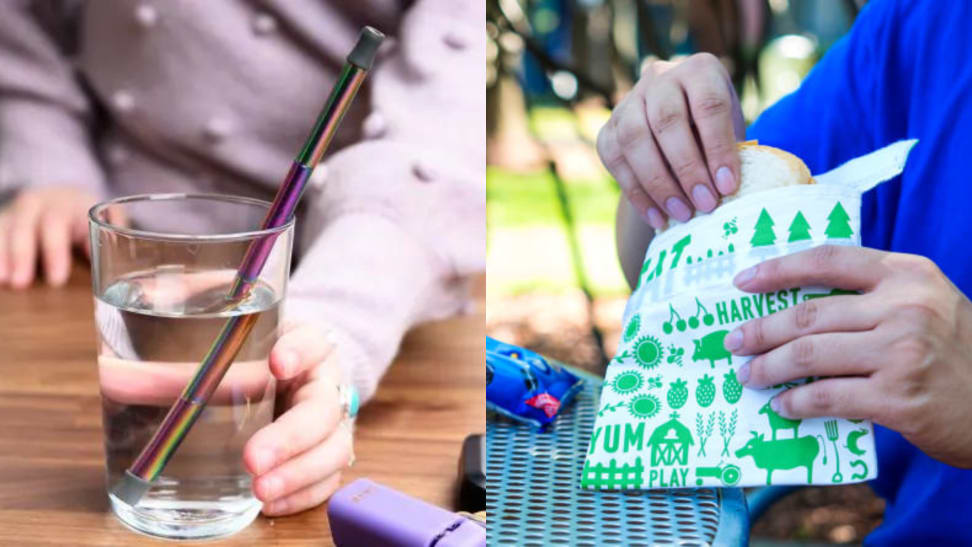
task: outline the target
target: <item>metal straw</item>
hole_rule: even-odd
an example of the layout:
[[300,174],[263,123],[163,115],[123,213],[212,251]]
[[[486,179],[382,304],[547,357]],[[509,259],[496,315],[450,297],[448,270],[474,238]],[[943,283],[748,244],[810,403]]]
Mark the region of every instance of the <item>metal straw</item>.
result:
[[[163,469],[191,428],[237,355],[255,323],[258,313],[230,317],[179,398],[174,403],[156,432],[118,483],[113,486],[112,494],[129,505],[136,505]],[[310,175],[323,156],[352,100],[371,66],[384,35],[372,27],[364,27],[327,101],[303,147],[296,157],[263,222],[262,229],[278,228],[290,220],[303,193]],[[245,298],[257,280],[278,234],[272,234],[251,242],[240,266],[233,286],[227,298],[234,303]]]

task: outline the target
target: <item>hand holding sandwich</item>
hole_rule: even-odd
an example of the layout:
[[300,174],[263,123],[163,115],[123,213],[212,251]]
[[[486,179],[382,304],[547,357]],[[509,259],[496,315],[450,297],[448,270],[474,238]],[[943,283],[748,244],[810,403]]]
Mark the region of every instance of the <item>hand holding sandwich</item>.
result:
[[808,377],[826,377],[782,392],[771,404],[783,416],[793,418],[828,416],[872,420],[898,432],[930,456],[954,466],[972,468],[972,434],[966,426],[972,411],[972,302],[954,286],[932,261],[920,256],[843,246],[823,246],[765,262],[737,274],[734,283],[746,292],[767,292],[791,287],[820,285],[862,292],[858,295],[815,299],[744,324],[726,337],[725,346],[736,355],[758,355],[738,371],[739,380],[748,387],[763,387]]

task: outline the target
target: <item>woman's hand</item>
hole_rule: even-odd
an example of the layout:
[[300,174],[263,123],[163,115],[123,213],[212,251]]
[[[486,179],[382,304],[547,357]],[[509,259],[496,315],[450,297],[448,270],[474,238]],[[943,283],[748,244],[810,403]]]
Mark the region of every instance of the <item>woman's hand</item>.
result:
[[273,347],[270,356],[270,369],[278,381],[278,401],[283,400],[285,410],[273,423],[256,432],[244,447],[244,464],[253,476],[253,490],[258,499],[264,502],[263,513],[269,516],[278,516],[296,513],[315,506],[327,499],[339,486],[342,470],[349,465],[353,456],[351,427],[345,419],[338,388],[342,380],[336,352],[325,328],[314,324],[301,324],[285,332]]
[[823,246],[763,263],[736,276],[735,285],[746,292],[765,292],[800,286],[819,285],[859,291],[863,294],[810,300],[772,315],[750,321],[726,336],[725,346],[736,355],[758,355],[738,370],[739,381],[750,387],[764,387],[811,376],[824,378],[783,392],[773,399],[774,410],[791,419],[827,416],[872,420],[896,431],[931,456],[953,466],[972,467],[972,431],[966,426],[972,413],[972,303],[925,257],[844,246]]
[[691,218],[694,209],[710,212],[718,205],[718,196],[734,193],[740,179],[740,163],[735,142],[744,135],[744,124],[740,106],[728,73],[716,57],[702,52],[677,63],[655,61],[643,73],[641,79],[614,110],[610,119],[598,134],[597,147],[601,159],[641,218],[657,229],[664,228],[666,215],[683,222]]
[[76,245],[89,252],[87,210],[97,202],[95,196],[82,190],[66,186],[34,189],[28,188],[20,191],[15,198],[0,211],[0,287],[8,285],[19,290],[28,286],[35,280],[37,259],[41,257],[46,279],[51,286],[62,286],[70,275],[72,247]]

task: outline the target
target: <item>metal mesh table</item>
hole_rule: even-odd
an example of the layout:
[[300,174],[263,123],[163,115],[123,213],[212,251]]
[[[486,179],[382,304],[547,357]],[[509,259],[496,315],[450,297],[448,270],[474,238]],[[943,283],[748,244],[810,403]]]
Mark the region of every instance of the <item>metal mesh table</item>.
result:
[[585,378],[585,385],[574,401],[544,434],[491,413],[487,416],[487,485],[488,545],[518,546],[576,545],[580,546],[627,545],[746,545],[748,541],[748,517],[742,489],[716,488],[640,491],[595,491],[580,489],[580,479],[589,439],[598,407],[601,379],[573,370]]

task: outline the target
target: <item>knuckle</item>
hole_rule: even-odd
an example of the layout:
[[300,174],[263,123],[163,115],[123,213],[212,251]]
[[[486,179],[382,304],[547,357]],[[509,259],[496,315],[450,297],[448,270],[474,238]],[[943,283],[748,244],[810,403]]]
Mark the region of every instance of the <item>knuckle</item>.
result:
[[765,331],[765,318],[757,318],[748,323],[744,328],[744,340],[752,340],[754,346],[758,348],[765,347],[766,340]]
[[806,369],[811,367],[814,361],[815,350],[814,345],[814,341],[810,338],[805,337],[794,340],[791,344],[792,363],[801,369]]
[[723,66],[716,56],[709,52],[702,52],[691,55],[686,61],[701,66]]
[[812,299],[800,304],[795,308],[794,317],[795,326],[798,331],[806,331],[811,329],[817,321],[818,313],[818,304]]
[[646,124],[639,120],[630,117],[626,117],[618,122],[616,135],[618,143],[622,149],[632,148],[650,137],[650,130]]
[[661,102],[653,105],[650,110],[649,115],[649,121],[652,130],[658,134],[662,134],[678,126],[686,123],[686,112],[676,104],[668,102]]
[[681,181],[686,181],[699,179],[703,178],[704,167],[697,161],[691,158],[683,159],[674,159],[671,160],[673,174]]
[[910,273],[922,279],[930,279],[935,278],[941,275],[940,271],[935,262],[925,256],[917,255],[906,255],[901,261],[901,267]]
[[697,119],[704,119],[722,116],[728,113],[731,107],[728,97],[722,94],[716,93],[707,93],[696,100],[694,104],[694,114]]
[[903,370],[908,372],[909,376],[913,375],[930,366],[930,363],[933,359],[935,344],[930,335],[917,331],[906,334],[895,345],[894,353],[903,366]]
[[818,269],[826,269],[832,267],[839,251],[837,246],[831,245],[823,245],[811,249],[809,256],[810,261],[812,266]]
[[835,397],[833,392],[825,387],[815,383],[807,386],[808,390],[807,395],[807,405],[816,413],[827,413],[834,405],[835,401]]

